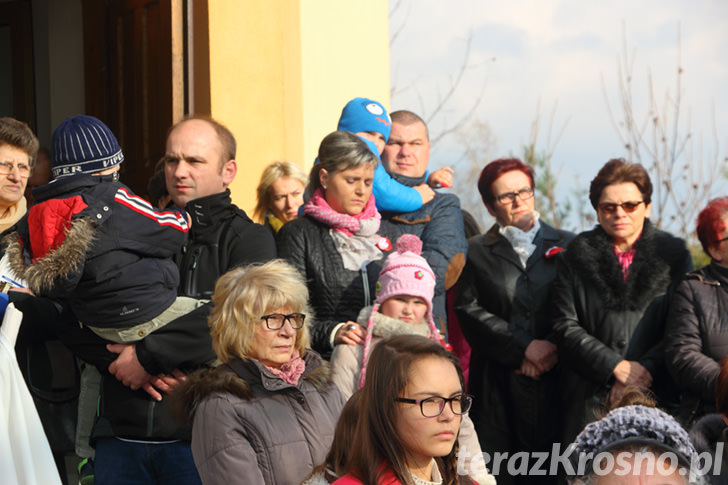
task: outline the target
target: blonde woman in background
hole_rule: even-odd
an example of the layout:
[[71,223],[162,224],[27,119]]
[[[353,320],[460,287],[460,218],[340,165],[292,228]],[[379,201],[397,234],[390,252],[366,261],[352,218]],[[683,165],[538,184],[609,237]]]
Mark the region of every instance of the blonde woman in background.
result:
[[308,178],[303,170],[297,165],[288,161],[278,161],[267,166],[262,173],[260,181],[256,191],[257,195],[257,203],[253,213],[255,221],[269,227],[275,235],[284,224],[298,217],[299,209],[303,204],[303,200],[305,189],[308,184]]

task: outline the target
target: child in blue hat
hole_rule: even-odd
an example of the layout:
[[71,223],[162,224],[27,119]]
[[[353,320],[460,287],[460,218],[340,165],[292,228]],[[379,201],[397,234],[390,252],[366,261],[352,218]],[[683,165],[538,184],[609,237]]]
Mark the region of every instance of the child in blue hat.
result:
[[[380,156],[389,137],[391,129],[391,119],[382,104],[372,99],[357,97],[348,102],[342,110],[337,129],[351,132],[363,139],[374,153]],[[377,209],[381,211],[402,212],[411,212],[417,210],[434,197],[434,193],[426,183],[416,187],[408,187],[396,181],[385,169],[380,162],[375,171],[372,192],[375,198]],[[452,170],[448,168],[444,168],[430,174],[427,178],[432,186],[443,179],[442,175]]]

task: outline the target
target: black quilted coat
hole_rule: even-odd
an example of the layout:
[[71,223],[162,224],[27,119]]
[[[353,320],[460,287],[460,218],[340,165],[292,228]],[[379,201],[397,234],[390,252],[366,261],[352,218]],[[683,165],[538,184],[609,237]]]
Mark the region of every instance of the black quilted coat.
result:
[[[369,263],[364,271],[352,271],[345,268],[341,257],[336,248],[328,226],[307,216],[303,216],[284,225],[277,235],[278,255],[292,264],[305,277],[309,291],[309,299],[315,314],[315,320],[310,329],[313,349],[328,358],[332,350],[329,340],[331,332],[338,322],[356,321],[359,311],[375,299],[375,286],[384,258]],[[378,234],[388,237],[393,245],[395,241],[391,239],[392,226],[383,220]]]
[[678,286],[672,298],[665,339],[665,356],[668,369],[682,392],[680,417],[687,426],[707,413],[715,412],[716,382],[720,369],[719,360],[728,354],[728,268],[713,263],[688,275],[686,280]]

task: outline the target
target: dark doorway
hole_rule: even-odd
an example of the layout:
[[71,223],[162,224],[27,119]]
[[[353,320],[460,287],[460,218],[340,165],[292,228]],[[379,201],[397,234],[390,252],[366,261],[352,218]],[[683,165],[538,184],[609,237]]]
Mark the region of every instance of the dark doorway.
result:
[[32,129],[36,131],[33,58],[33,44],[31,10],[30,2],[25,1],[0,2],[0,116],[8,116],[27,122]]
[[[111,1],[83,0],[84,56],[87,113],[105,121],[117,136],[125,154],[125,162],[122,166],[122,180],[138,194],[146,195],[146,185],[156,163],[163,156],[166,131],[173,121],[173,102],[172,5],[176,0],[115,0]],[[182,32],[176,32],[175,36],[180,37]]]

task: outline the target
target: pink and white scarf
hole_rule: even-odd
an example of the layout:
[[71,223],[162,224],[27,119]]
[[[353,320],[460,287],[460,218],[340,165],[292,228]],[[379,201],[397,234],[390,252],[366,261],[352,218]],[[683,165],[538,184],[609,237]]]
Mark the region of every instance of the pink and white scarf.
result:
[[370,196],[362,212],[356,215],[350,215],[338,212],[332,208],[325,199],[323,190],[319,188],[304,206],[304,214],[330,227],[330,233],[345,268],[351,271],[357,271],[361,269],[363,263],[382,258],[382,253],[378,244],[382,239],[377,233],[380,226],[381,216],[376,208],[374,196]]
[[294,351],[291,360],[283,364],[280,368],[276,368],[265,366],[272,374],[283,379],[286,383],[296,386],[301,376],[305,370],[305,361],[300,356],[299,351]]

